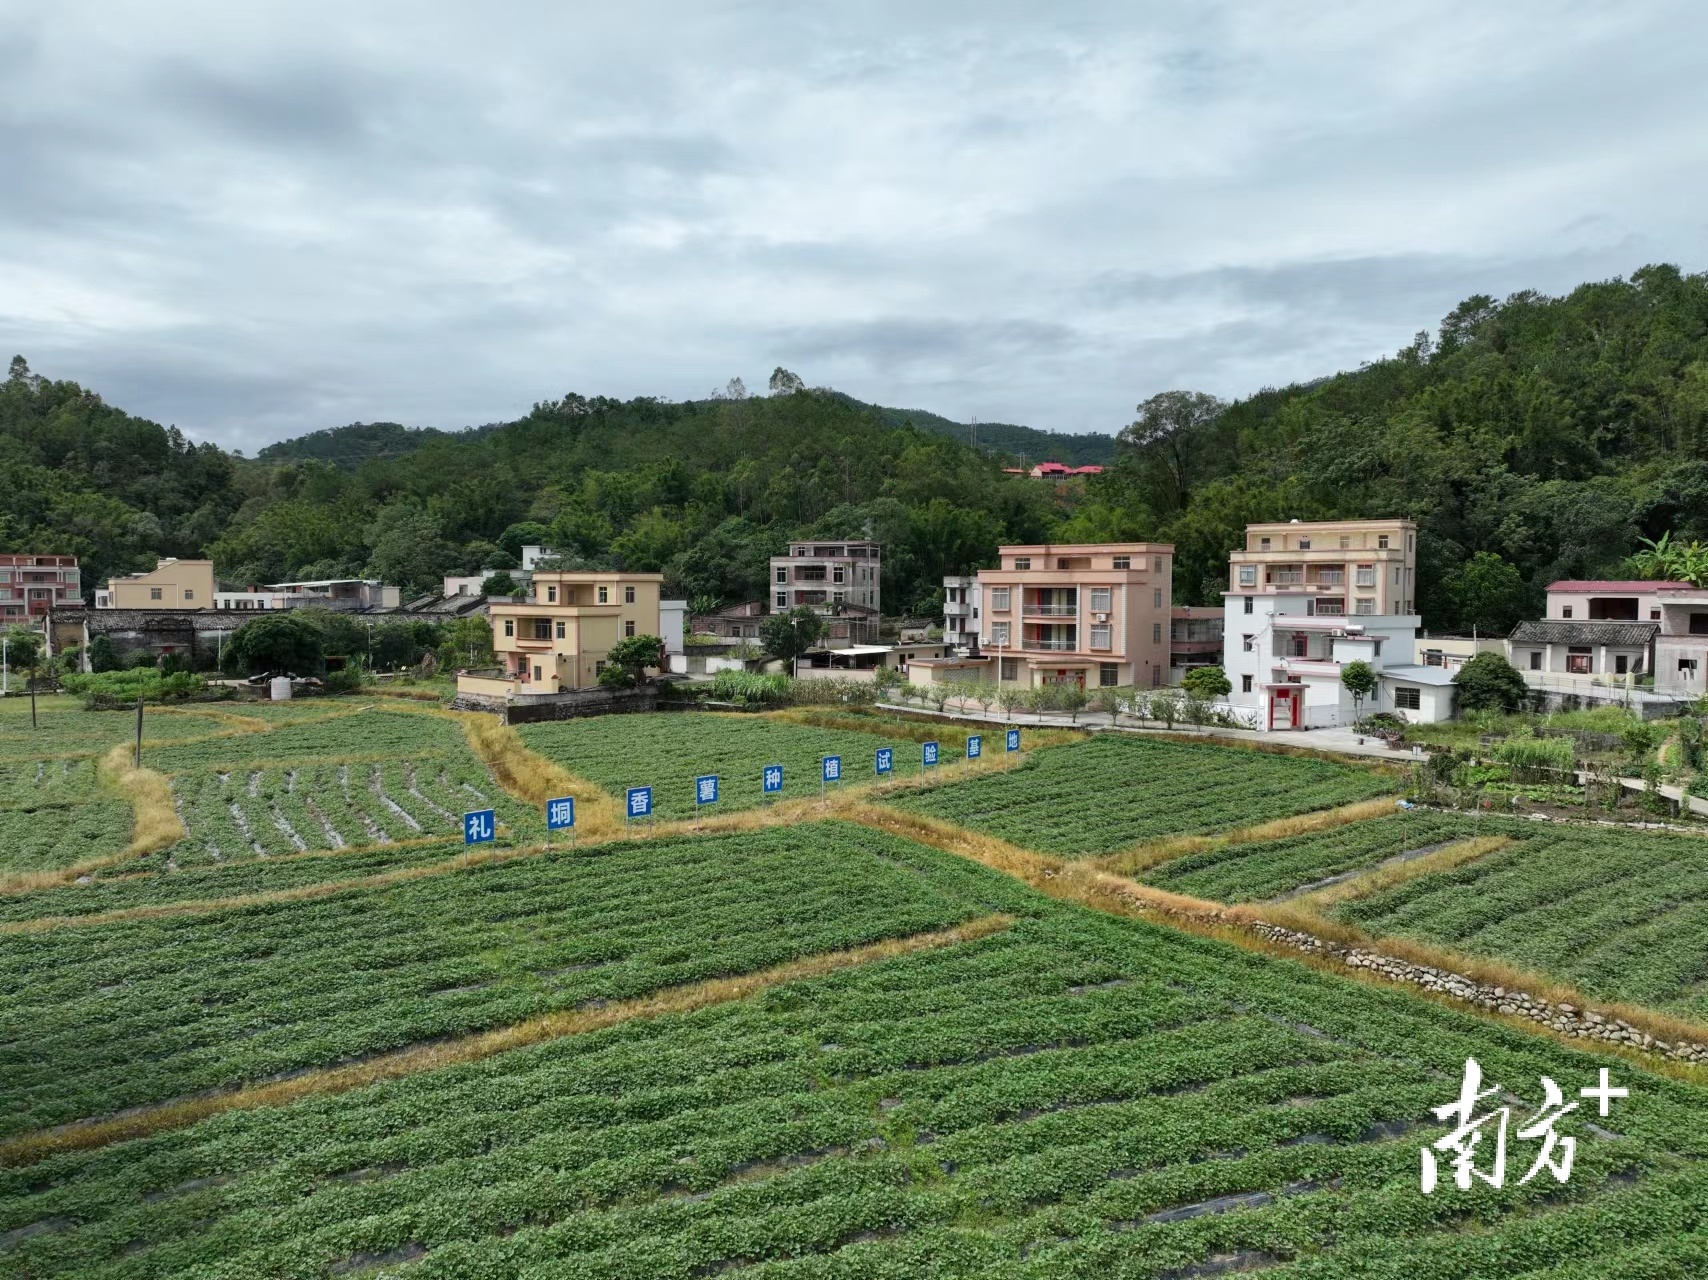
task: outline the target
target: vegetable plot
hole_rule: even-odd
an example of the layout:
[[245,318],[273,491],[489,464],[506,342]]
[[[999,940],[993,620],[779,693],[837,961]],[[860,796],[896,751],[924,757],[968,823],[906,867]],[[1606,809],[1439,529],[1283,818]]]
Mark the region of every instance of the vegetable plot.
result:
[[640,1022],[282,1109],[229,1114],[188,1129],[0,1173],[0,1239],[13,1232],[8,1262],[34,1278],[199,1274],[272,1280],[410,1263],[388,1274],[438,1280],[598,1277],[661,1280],[747,1267],[764,1280],[884,1277],[1175,1277],[1267,1266],[1264,1275],[1478,1280],[1497,1277],[1689,1276],[1708,1253],[1708,1171],[1690,1157],[1708,1148],[1708,1092],[1615,1064],[1631,1096],[1610,1137],[1570,1114],[1557,1127],[1579,1142],[1570,1182],[1515,1185],[1535,1144],[1514,1142],[1505,1188],[1420,1194],[1418,1150],[1445,1131],[1429,1109],[1451,1100],[1468,1053],[1531,1114],[1545,1073],[1572,1090],[1594,1078],[1598,1059],[1463,1013],[1177,934],[1039,902],[1040,916],[981,942],[847,971],[699,1013]]
[[966,893],[970,867],[956,858],[849,825],[817,824],[705,840],[649,841],[577,856],[550,854],[315,900],[0,937],[0,1133],[25,1130],[515,1021],[589,1001],[619,999],[713,976],[747,972],[797,957],[956,924],[991,911]]
[[1144,839],[1173,834],[1211,832],[1362,800],[1395,789],[1393,781],[1361,769],[1313,759],[1214,746],[1157,741],[1103,733],[1084,743],[1037,750],[1020,769],[972,778],[892,801],[899,806],[1033,849],[1065,856],[1103,855]]

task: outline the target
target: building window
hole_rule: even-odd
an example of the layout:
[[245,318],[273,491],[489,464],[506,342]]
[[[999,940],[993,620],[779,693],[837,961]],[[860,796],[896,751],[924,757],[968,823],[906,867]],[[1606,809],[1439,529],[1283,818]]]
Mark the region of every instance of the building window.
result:
[[1573,617],[1574,608],[1570,605],[1562,606],[1562,618],[1569,619]]
[[1619,675],[1623,675],[1627,674],[1629,660],[1627,655],[1615,655],[1615,674]]
[[836,591],[832,593],[832,602],[840,604],[845,601],[846,592],[841,591]]
[[551,636],[551,624],[549,619],[534,619],[533,638],[537,640],[549,640]]
[[1652,621],[1657,621],[1661,619],[1661,612],[1659,608],[1651,608],[1649,612],[1649,619]]
[[1030,570],[1031,566],[1031,561],[1030,557],[1015,557],[1012,567],[1016,570]]
[[1678,672],[1680,676],[1689,679],[1695,679],[1698,663],[1696,659],[1684,658],[1678,660]]
[[515,633],[514,624],[514,619],[506,618],[504,621],[504,635],[507,637],[514,637]]
[[1152,628],[1153,643],[1161,643],[1162,639],[1162,624],[1159,622],[1154,622]]
[[1375,602],[1374,598],[1361,597],[1354,600],[1354,611],[1355,615],[1375,615]]
[[1153,573],[1161,573],[1163,569],[1163,562],[1161,556],[1153,557]]
[[788,569],[785,567],[778,567],[775,572],[775,579],[778,584],[786,584],[788,580]]
[[1305,536],[1301,536],[1298,541],[1298,550],[1310,550],[1312,545],[1311,538]]
[[1251,587],[1257,584],[1257,569],[1255,565],[1242,565],[1239,569],[1239,585],[1243,587]]
[[624,633],[625,637],[633,637],[636,633],[636,622],[632,619],[624,621]]
[[1242,638],[1243,652],[1254,652],[1254,636],[1245,634]]
[[843,583],[845,580],[845,566],[837,565],[832,567],[832,581],[836,583]]
[[1007,612],[1010,608],[1010,588],[993,588],[991,595],[991,608],[993,612]]
[[1018,659],[1004,658],[1000,662],[1000,680],[1010,682],[1018,679]]
[[993,644],[1007,646],[1010,641],[1010,624],[1006,622],[994,622],[991,627]]
[[1126,555],[1113,556],[1112,564],[1112,568],[1116,570],[1129,570],[1131,558]]
[[1105,663],[1099,665],[1099,687],[1115,687],[1119,685],[1119,664]]
[[158,601],[163,599],[163,589],[159,587],[150,587],[150,599],[154,601]]
[[1339,536],[1339,549],[1350,549],[1351,541],[1350,536],[1344,534]]
[[1359,564],[1355,570],[1355,586],[1364,587],[1370,588],[1376,586],[1376,572],[1374,564]]
[[1529,654],[1529,669],[1535,671],[1541,670],[1542,664],[1542,653],[1539,651],[1531,651]]
[[1424,666],[1444,667],[1444,656],[1442,652],[1438,650],[1426,650],[1424,654]]
[[1089,628],[1090,648],[1094,650],[1107,650],[1111,648],[1111,639],[1112,631],[1110,626],[1106,624],[1094,624]]
[[1566,670],[1571,674],[1590,674],[1592,670],[1593,653],[1589,647],[1575,647],[1568,647]]
[[607,586],[602,585],[597,588],[597,603],[606,605],[609,601],[609,590]]
[[1302,633],[1294,633],[1291,638],[1291,655],[1295,657],[1304,658],[1308,656],[1308,637]]
[[183,594],[186,601],[194,601],[194,593],[193,589],[185,589]]
[[1411,687],[1397,687],[1394,692],[1394,704],[1396,708],[1404,710],[1421,710],[1421,704],[1420,689]]
[[548,603],[557,603],[557,586],[548,586],[547,591],[547,599]]
[[1377,544],[1379,549],[1388,549],[1389,545],[1389,536],[1384,534],[1378,536]]
[[632,604],[636,602],[636,591],[634,586],[630,585],[624,587],[625,597],[625,603]]
[[775,606],[780,609],[787,608],[787,592],[780,591],[775,594]]
[[543,676],[542,669],[539,665],[533,665],[533,681],[537,683],[542,681]]
[[1243,599],[1243,613],[1248,615],[1254,613],[1254,598],[1246,595]]
[[1092,587],[1090,591],[1090,609],[1095,613],[1099,612],[1106,613],[1110,612],[1112,608],[1112,590],[1107,587]]
[[1153,608],[1162,608],[1162,593],[1160,587],[1153,589]]
[[1253,692],[1253,677],[1250,673],[1241,675],[1241,693],[1249,694]]
[[560,619],[555,622],[555,638],[561,640],[566,638],[566,624],[564,620]]
[[1267,551],[1271,549],[1271,539],[1268,537],[1262,537],[1260,540],[1260,550]]

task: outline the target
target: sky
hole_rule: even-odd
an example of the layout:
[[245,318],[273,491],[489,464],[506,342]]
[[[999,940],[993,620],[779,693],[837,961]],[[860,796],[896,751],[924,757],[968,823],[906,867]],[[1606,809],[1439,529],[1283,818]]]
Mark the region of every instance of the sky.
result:
[[1662,261],[1708,271],[1708,9],[1697,0],[1175,3],[656,3],[86,0],[0,1],[0,359],[21,352],[38,374],[79,381],[125,409],[248,453],[276,439],[359,420],[453,428],[520,417],[536,401],[570,393],[700,399],[735,375],[759,391],[776,365],[875,403],[1068,431],[1118,431],[1147,395],[1184,387],[1232,397],[1380,359],[1474,293],[1556,292]]

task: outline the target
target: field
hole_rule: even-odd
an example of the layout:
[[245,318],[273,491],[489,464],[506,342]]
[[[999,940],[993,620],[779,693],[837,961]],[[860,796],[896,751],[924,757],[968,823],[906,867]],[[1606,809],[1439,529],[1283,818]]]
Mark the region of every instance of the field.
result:
[[1217,831],[1263,818],[1276,818],[1344,804],[1397,790],[1395,781],[1364,770],[1319,760],[1207,745],[1152,740],[1103,733],[1084,743],[1037,750],[1016,772],[968,779],[895,801],[902,807],[1043,852],[1072,857],[1109,854],[1138,841],[1176,834]]
[[[873,781],[877,748],[893,747],[896,778],[917,777],[920,767],[920,746],[907,736],[888,737],[843,728],[829,729],[753,715],[684,713],[632,717],[617,725],[596,718],[520,726],[519,733],[530,748],[619,797],[629,786],[652,785],[656,815],[667,818],[690,818],[695,814],[694,777],[713,773],[722,776],[721,800],[711,808],[723,812],[762,804],[762,769],[768,764],[784,765],[783,799],[819,795],[821,757],[840,754],[845,785]],[[961,758],[966,731],[944,727],[940,742],[942,767]],[[1000,730],[984,734],[987,748],[999,755],[1002,745]]]
[[1418,1149],[1442,1131],[1427,1109],[1450,1099],[1467,1053],[1532,1109],[1545,1073],[1573,1087],[1594,1077],[1596,1059],[1446,1009],[1143,925],[1113,922],[1041,902],[1035,916],[985,940],[865,966],[686,1015],[658,1017],[289,1107],[227,1114],[194,1127],[0,1173],[0,1240],[11,1231],[10,1261],[33,1278],[197,1275],[262,1280],[368,1270],[416,1278],[683,1277],[740,1268],[753,1277],[1179,1277],[1255,1266],[1284,1277],[1686,1276],[1708,1259],[1708,1171],[1691,1158],[1708,1154],[1708,1093],[1620,1066],[1633,1095],[1613,1137],[1570,1115],[1559,1127],[1580,1137],[1571,1183],[1419,1194]]
[[1473,833],[1471,818],[1421,811],[1361,821],[1281,839],[1230,844],[1166,861],[1139,874],[1138,879],[1172,892],[1229,903],[1262,901],[1298,892],[1325,880],[1359,872],[1401,855],[1414,854]]
[[1552,975],[1595,997],[1639,1003],[1708,1021],[1708,839],[1696,836],[1557,826],[1521,830],[1519,843],[1451,871],[1428,876],[1337,907],[1332,916],[1373,933],[1411,937]]

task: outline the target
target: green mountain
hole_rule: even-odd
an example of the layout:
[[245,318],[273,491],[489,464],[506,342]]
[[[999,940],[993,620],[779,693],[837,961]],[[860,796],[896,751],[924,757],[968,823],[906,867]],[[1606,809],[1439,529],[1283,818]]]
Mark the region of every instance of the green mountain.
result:
[[324,429],[266,446],[256,454],[260,460],[276,462],[314,459],[351,470],[371,461],[401,458],[430,441],[449,437],[452,433],[430,428],[413,428],[390,422],[376,422]]

